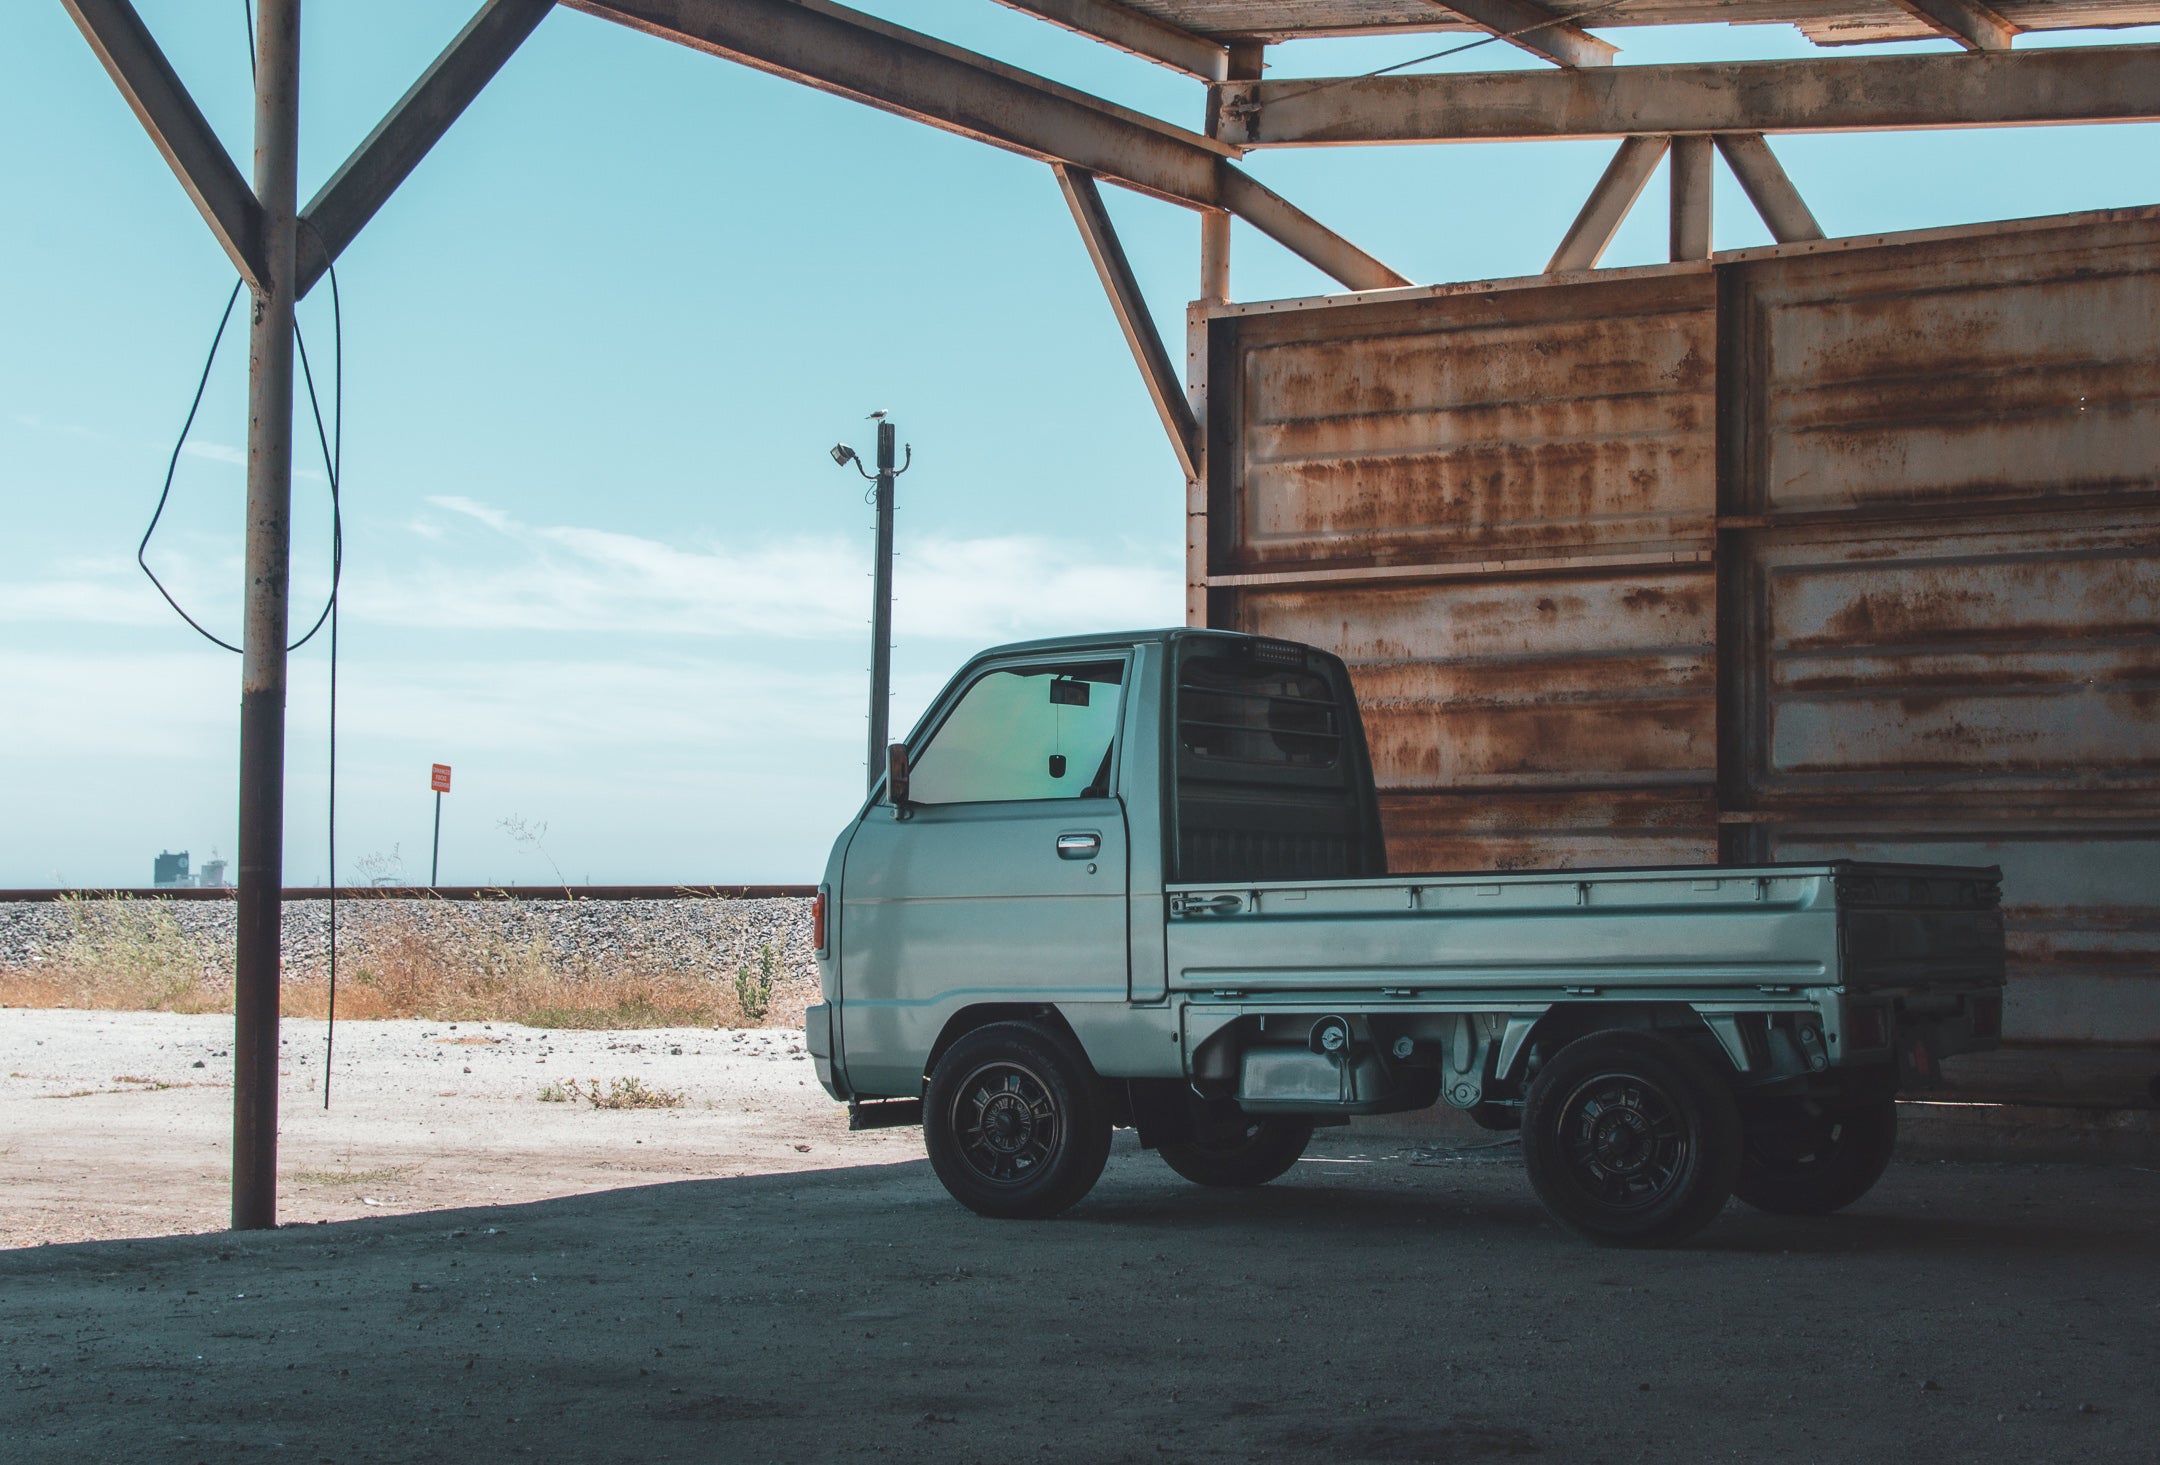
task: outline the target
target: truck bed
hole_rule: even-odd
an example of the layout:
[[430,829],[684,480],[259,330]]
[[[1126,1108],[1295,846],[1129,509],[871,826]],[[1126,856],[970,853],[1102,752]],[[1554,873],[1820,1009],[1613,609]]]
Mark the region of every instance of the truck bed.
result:
[[1818,987],[1911,992],[2001,984],[1999,872],[1989,869],[1853,862],[1759,866],[1552,871],[1500,874],[1402,874],[1364,880],[1178,885],[1167,888],[1169,983],[1173,990],[1232,999],[1270,994],[1377,991],[1401,1001],[1553,1000],[1631,990],[1645,995]]

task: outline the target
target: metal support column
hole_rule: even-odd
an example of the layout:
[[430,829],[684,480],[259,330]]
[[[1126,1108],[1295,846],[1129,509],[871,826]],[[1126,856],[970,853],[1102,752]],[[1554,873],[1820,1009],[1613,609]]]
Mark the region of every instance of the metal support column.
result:
[[234,1139],[231,1217],[235,1230],[275,1227],[284,751],[290,543],[300,0],[257,0],[254,190],[262,211],[262,272],[254,296],[251,328],[241,711],[234,1065]]
[[1670,257],[1673,262],[1708,259],[1712,246],[1712,225],[1713,141],[1708,135],[1679,136],[1672,139],[1669,170],[1670,190]]
[[[1224,303],[1230,298],[1232,216],[1227,210],[1203,209],[1200,215],[1200,299],[1210,303]],[[1259,80],[1265,70],[1265,44],[1259,41],[1241,40],[1229,43],[1224,80]],[[1206,108],[1206,134],[1220,141],[1223,132],[1222,89],[1211,85]]]
[[876,533],[869,741],[866,781],[872,788],[884,774],[889,727],[892,572],[894,540],[895,424],[881,418],[877,424],[877,472],[875,480]]

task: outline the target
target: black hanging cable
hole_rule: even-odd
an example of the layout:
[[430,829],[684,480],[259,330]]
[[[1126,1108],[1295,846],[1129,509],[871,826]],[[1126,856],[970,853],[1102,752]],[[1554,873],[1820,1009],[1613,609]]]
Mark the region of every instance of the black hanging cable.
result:
[[1619,8],[1630,0],[1605,0],[1575,13],[1554,15],[1509,31],[1491,33],[1478,39],[1353,76],[1329,79],[1300,90],[1281,94],[1270,99],[1272,103],[1277,104],[1357,81],[1371,79],[1437,60],[1447,59],[1490,44],[1515,40],[1538,31],[1565,24],[1579,25],[1585,21]]
[[[336,706],[339,598],[342,580],[342,512],[339,491],[342,451],[342,309],[333,256],[311,222],[304,217],[296,222],[312,234],[325,257],[333,301],[333,428],[326,430],[303,334],[295,320],[294,335],[327,476],[332,510],[332,576],[324,607],[306,634],[285,646],[288,653],[302,648],[328,623],[330,627],[329,700],[329,782],[327,808],[330,896],[329,970],[329,1014],[326,1029],[325,1108],[329,1103],[331,1045],[333,1041],[337,956],[336,843]],[[207,641],[238,655],[244,649],[214,634],[194,618],[167,589],[147,563],[147,551],[170,497],[177,466],[198,413],[231,313],[246,282],[236,281],[223,309],[185,419],[169,460],[156,507],[138,545],[137,564],[175,613]],[[244,0],[251,78],[257,69],[252,0]]]
[[338,908],[336,855],[336,783],[337,685],[339,638],[339,609],[342,568],[342,519],[340,493],[342,458],[342,308],[334,261],[314,224],[304,219],[300,223],[308,230],[325,256],[333,306],[333,405],[331,433],[325,438],[319,400],[303,338],[296,321],[295,334],[311,408],[326,466],[333,509],[333,581],[326,612],[329,619],[329,696],[327,826],[329,911],[328,956],[328,991],[323,1106],[329,1109],[333,1059],[338,946]]
[[184,621],[206,639],[226,650],[239,654],[241,648],[215,635],[194,619],[166,588],[147,564],[146,552],[169,498],[177,466],[197,413],[233,308],[245,283],[236,281],[224,307],[183,426],[171,454],[160,495],[150,521],[138,546],[138,565],[166,601]]
[[[241,655],[244,649],[208,630],[180,604],[147,563],[147,550],[168,503],[179,459],[183,453],[233,310],[245,283],[237,280],[222,312],[183,425],[170,457],[158,500],[138,547],[138,566],[173,610],[204,639],[229,652]],[[307,386],[330,482],[333,517],[333,580],[322,610],[306,634],[286,646],[287,653],[302,648],[319,632],[333,611],[341,578],[342,536],[335,468],[310,373]],[[307,363],[304,339],[295,325],[295,336],[305,373]],[[341,358],[341,320],[335,325],[339,336],[338,353]],[[334,303],[338,294],[332,268],[332,290]],[[337,390],[341,401],[341,381]]]

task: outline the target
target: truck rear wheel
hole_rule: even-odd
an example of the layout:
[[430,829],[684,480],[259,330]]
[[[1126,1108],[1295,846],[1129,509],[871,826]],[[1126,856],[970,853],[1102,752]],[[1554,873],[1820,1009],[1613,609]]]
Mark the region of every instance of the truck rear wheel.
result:
[[1005,1021],[964,1034],[939,1060],[930,1078],[924,1106],[925,1144],[934,1171],[952,1196],[977,1213],[998,1218],[1045,1218],[1066,1210],[1087,1194],[1105,1167],[1111,1140],[1110,1113],[1096,1076],[1069,1043],[1033,1024]]
[[1198,1126],[1192,1138],[1163,1141],[1157,1149],[1171,1169],[1190,1182],[1211,1187],[1246,1188],[1265,1184],[1288,1172],[1307,1148],[1313,1132],[1312,1126],[1281,1117],[1239,1115],[1229,1123]]
[[1525,1097],[1521,1144],[1531,1184],[1554,1219],[1592,1241],[1613,1245],[1654,1246],[1679,1242],[1709,1223],[1730,1196],[1741,1159],[1742,1131],[1738,1109],[1728,1088],[1704,1060],[1670,1038],[1633,1031],[1608,1031],[1571,1042],[1543,1067]]
[[1778,1215],[1817,1216],[1833,1213],[1861,1198],[1883,1176],[1894,1149],[1897,1126],[1895,1100],[1887,1098],[1830,1109],[1798,1101],[1752,1112],[1746,1118],[1743,1162],[1734,1189],[1739,1199],[1758,1209]]

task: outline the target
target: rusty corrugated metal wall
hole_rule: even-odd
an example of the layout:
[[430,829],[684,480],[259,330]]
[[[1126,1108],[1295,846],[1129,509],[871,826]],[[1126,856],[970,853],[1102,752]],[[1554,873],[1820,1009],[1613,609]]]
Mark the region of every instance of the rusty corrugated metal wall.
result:
[[2145,1103],[2160,1066],[2160,209],[1722,255],[1708,264],[1215,310],[1206,320],[1207,519],[1193,567],[1209,623],[1311,641],[1341,652],[1356,675],[1383,787],[1392,864],[1406,870],[1873,856],[2002,864],[2013,939],[2008,1050],[1957,1075],[1974,1094]]

